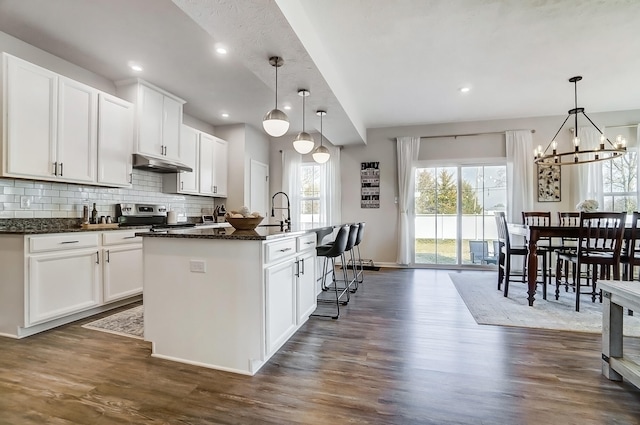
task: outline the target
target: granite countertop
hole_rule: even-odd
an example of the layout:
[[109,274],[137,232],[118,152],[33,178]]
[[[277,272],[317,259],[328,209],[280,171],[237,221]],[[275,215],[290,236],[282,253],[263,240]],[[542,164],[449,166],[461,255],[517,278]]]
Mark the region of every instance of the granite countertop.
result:
[[194,239],[240,240],[256,240],[260,241],[291,237],[301,235],[308,232],[304,230],[290,231],[281,231],[279,226],[259,226],[254,230],[237,230],[232,227],[212,228],[202,229],[196,228],[167,229],[136,233],[136,236],[167,238]]
[[30,235],[79,232],[109,231],[114,230],[137,229],[147,229],[151,226],[132,226],[111,228],[85,229],[81,227],[82,220],[79,218],[30,218],[26,219],[0,219],[0,235],[5,234],[15,234]]

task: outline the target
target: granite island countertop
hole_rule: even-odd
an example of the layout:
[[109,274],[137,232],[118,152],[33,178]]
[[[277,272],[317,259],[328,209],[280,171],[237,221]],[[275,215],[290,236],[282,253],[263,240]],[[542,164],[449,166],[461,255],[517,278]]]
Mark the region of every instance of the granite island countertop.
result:
[[307,233],[307,230],[287,231],[281,231],[279,226],[259,226],[254,230],[237,230],[232,227],[214,228],[205,228],[207,229],[195,228],[166,229],[144,232],[138,232],[135,236],[162,238],[197,239],[236,240],[256,240],[260,241],[291,237],[301,235]]

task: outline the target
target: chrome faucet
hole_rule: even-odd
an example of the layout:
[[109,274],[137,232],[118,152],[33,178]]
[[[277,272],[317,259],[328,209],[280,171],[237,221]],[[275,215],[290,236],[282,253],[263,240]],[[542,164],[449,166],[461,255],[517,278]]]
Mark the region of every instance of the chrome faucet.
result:
[[275,217],[275,209],[286,209],[283,207],[275,207],[274,205],[275,199],[278,194],[282,194],[286,198],[287,202],[287,208],[286,206],[287,214],[287,219],[284,221],[280,220],[280,229],[281,231],[285,230],[284,225],[286,222],[287,226],[286,232],[291,230],[290,202],[288,195],[284,192],[280,191],[275,193],[272,198],[271,217]]

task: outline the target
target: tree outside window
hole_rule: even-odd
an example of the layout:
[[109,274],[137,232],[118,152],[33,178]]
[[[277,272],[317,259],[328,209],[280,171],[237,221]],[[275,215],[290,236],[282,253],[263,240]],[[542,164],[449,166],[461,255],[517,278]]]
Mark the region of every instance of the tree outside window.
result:
[[637,152],[633,151],[629,151],[624,155],[613,160],[603,161],[602,167],[603,173],[603,193],[604,205],[602,209],[605,211],[611,211],[632,213],[637,210],[638,204],[638,182]]

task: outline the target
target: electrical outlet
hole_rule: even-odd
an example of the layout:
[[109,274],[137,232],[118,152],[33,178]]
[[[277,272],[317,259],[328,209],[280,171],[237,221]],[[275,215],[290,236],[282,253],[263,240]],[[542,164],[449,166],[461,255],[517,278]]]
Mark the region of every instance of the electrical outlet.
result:
[[30,209],[31,205],[31,198],[28,196],[21,196],[20,201],[20,205],[22,209]]
[[190,271],[196,273],[206,273],[206,265],[205,261],[199,260],[190,260]]

